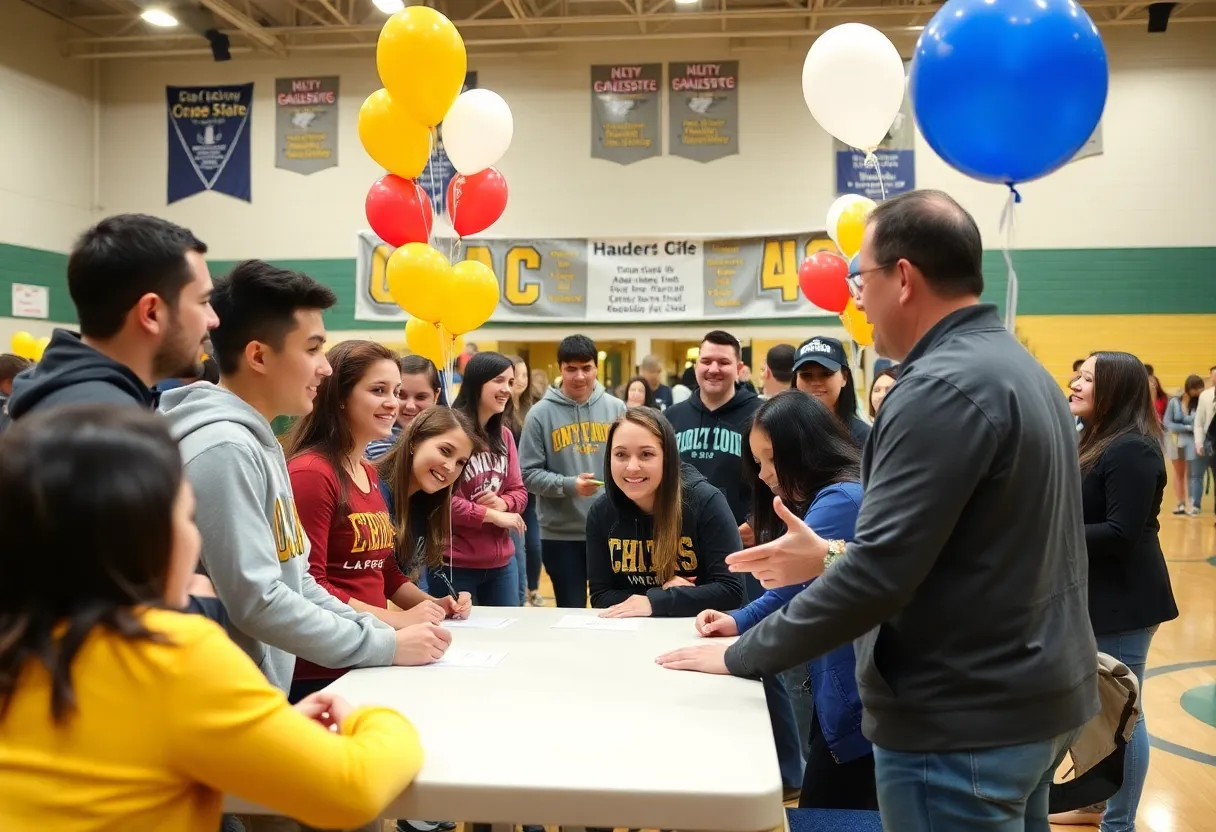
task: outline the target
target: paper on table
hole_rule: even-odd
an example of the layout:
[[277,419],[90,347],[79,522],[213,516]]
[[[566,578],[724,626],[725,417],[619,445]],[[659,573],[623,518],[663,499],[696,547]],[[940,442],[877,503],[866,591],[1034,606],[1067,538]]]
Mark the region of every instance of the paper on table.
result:
[[494,629],[501,629],[507,627],[519,619],[512,618],[486,617],[478,617],[467,619],[450,619],[443,622],[443,626],[451,628]]
[[506,652],[492,652],[452,648],[447,651],[443,658],[425,667],[470,667],[491,668],[499,664],[506,655]]
[[640,619],[617,619],[601,618],[597,616],[575,615],[565,615],[556,623],[551,626],[555,628],[599,630],[620,631],[636,631],[640,626]]

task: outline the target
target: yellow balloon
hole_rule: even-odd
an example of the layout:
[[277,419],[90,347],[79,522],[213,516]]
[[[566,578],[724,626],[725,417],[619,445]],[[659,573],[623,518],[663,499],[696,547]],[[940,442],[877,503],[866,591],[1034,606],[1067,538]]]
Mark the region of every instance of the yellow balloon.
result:
[[837,221],[836,239],[842,254],[849,260],[860,251],[867,218],[877,205],[871,200],[866,199],[851,204],[842,211]]
[[467,70],[467,55],[462,37],[449,19],[439,12],[426,6],[415,5],[396,12],[385,23],[379,36],[377,47],[377,68],[383,84],[415,120],[426,126],[433,126],[440,123],[462,90]]
[[446,257],[426,243],[411,242],[395,250],[386,264],[386,277],[389,291],[395,302],[410,315],[427,322],[438,322],[448,301],[448,288],[451,282],[452,270]]
[[854,301],[850,299],[844,311],[840,316],[841,322],[853,341],[862,346],[871,346],[873,342],[873,327],[869,322],[864,312],[858,309]]
[[419,176],[425,168],[431,152],[431,139],[430,130],[413,119],[384,89],[380,89],[367,98],[360,109],[358,117],[358,130],[361,142],[369,155],[376,163],[390,172],[407,179],[413,179]]
[[36,346],[36,340],[31,334],[25,331],[18,331],[12,335],[10,343],[12,354],[28,359],[33,359],[35,354]]
[[477,329],[489,319],[497,305],[500,297],[500,289],[497,279],[491,269],[478,260],[464,260],[452,266],[452,276],[448,284],[448,298],[441,316],[441,323],[450,333],[461,334]]
[[439,324],[423,321],[412,316],[405,325],[405,333],[406,343],[411,352],[431,360],[438,368],[445,369],[448,362],[452,362],[464,349],[465,344],[463,336],[451,334]]
[[36,340],[34,347],[32,360],[36,361],[41,361],[45,351],[50,342],[50,338],[45,336]]

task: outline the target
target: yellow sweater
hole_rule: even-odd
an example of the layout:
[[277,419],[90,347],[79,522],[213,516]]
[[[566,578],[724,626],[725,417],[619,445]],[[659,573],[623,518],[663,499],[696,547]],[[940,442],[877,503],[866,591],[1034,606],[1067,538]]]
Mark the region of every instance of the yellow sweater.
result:
[[415,728],[396,711],[371,707],[357,709],[334,734],[295,711],[216,624],[197,616],[154,610],[143,615],[147,627],[172,639],[171,646],[127,640],[98,629],[88,637],[72,665],[77,709],[59,726],[50,714],[50,675],[40,666],[28,666],[0,724],[0,830],[70,832],[139,831],[214,832],[219,828],[223,793],[231,793],[320,828],[347,828],[368,822],[408,785],[421,768],[423,756]]

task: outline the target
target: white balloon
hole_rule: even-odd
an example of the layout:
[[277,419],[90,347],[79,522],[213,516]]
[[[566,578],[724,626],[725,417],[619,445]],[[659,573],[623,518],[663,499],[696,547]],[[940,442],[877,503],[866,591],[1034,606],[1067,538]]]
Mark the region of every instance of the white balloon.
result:
[[837,226],[842,213],[849,207],[858,202],[868,202],[873,205],[873,201],[860,195],[854,194],[844,194],[836,199],[829,208],[826,220],[826,231],[838,250],[841,248],[837,235]]
[[826,31],[812,44],[804,63],[802,81],[804,97],[812,115],[824,130],[846,144],[868,151],[874,150],[884,139],[900,109],[906,84],[903,62],[897,49],[885,35],[867,24],[845,23]]
[[477,173],[497,163],[509,148],[513,134],[513,118],[510,108],[500,95],[486,89],[471,89],[458,96],[442,122],[442,140],[447,156],[457,171],[467,176]]

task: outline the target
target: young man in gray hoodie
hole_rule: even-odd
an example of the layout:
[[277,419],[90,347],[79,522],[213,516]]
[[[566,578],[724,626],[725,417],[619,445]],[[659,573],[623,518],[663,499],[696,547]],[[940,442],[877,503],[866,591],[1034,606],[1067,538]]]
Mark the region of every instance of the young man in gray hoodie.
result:
[[331,373],[323,348],[326,336],[321,313],[337,301],[333,292],[308,276],[259,261],[245,261],[216,283],[212,303],[221,320],[211,337],[222,378],[219,387],[201,382],[165,392],[160,405],[180,446],[186,475],[197,497],[196,521],[203,538],[201,562],[229,614],[231,636],[254,660],[272,684],[286,692],[291,686],[296,656],[331,668],[427,664],[442,657],[451,639],[446,630],[426,623],[395,631],[368,613],[357,612],[322,589],[308,572],[309,540],[298,519],[283,452],[269,424],[278,415],[300,416],[310,412],[320,381]]
[[592,502],[602,486],[608,427],[626,410],[623,402],[608,395],[597,379],[598,352],[593,341],[584,335],[572,335],[560,341],[557,354],[561,375],[561,389],[551,388],[528,413],[520,440],[519,457],[525,487],[538,496],[538,513],[541,530],[542,560],[552,582],[558,607],[581,608],[587,607],[586,518]]

